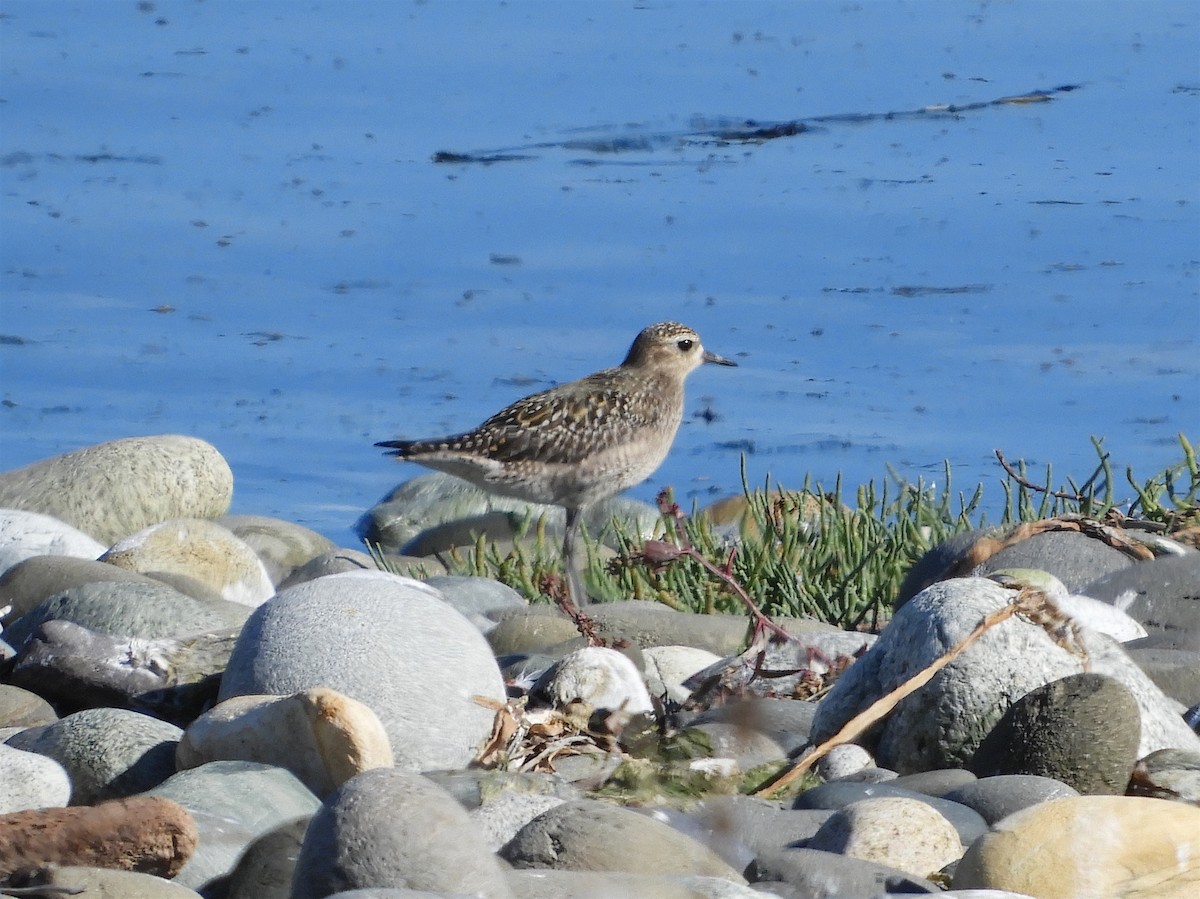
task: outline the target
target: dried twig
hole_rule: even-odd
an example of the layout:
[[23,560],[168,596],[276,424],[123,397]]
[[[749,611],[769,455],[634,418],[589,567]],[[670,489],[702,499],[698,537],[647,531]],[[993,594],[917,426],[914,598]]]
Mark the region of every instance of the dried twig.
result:
[[592,708],[585,703],[569,703],[563,708],[527,708],[523,697],[502,703],[490,698],[476,695],[471,698],[478,704],[495,712],[492,731],[488,741],[477,754],[473,764],[486,769],[496,769],[519,772],[554,772],[554,761],[560,757],[589,754],[594,755],[623,754],[617,744],[617,736],[626,721],[619,715],[609,715],[602,719],[592,719]]
[[790,767],[781,772],[757,790],[752,795],[762,795],[785,787],[802,775],[817,761],[837,746],[851,741],[887,715],[904,699],[928,683],[938,672],[956,659],[989,630],[1018,613],[1029,614],[1032,610],[1044,607],[1046,597],[1040,591],[1023,589],[1012,602],[986,617],[965,637],[935,661],[876,701],[845,724],[837,733],[808,752]]
[[1122,530],[1080,515],[1060,515],[1060,516],[1021,523],[996,536],[982,534],[957,558],[953,560],[940,573],[927,579],[925,586],[940,580],[968,576],[990,558],[1001,550],[1040,534],[1052,532],[1074,532],[1098,540],[1128,556],[1136,562],[1154,558],[1154,551],[1144,544],[1127,536]]
[[754,621],[755,636],[751,641],[752,646],[758,642],[757,637],[760,633],[768,633],[782,640],[791,641],[796,639],[764,614],[733,574],[733,563],[737,552],[736,547],[731,548],[724,564],[720,566],[715,565],[696,548],[687,535],[683,513],[679,506],[671,499],[669,490],[663,490],[657,497],[658,506],[663,515],[670,518],[676,523],[674,543],[656,540],[646,540],[637,558],[656,570],[681,558],[690,558],[723,583],[748,610]]
[[599,647],[608,647],[610,642],[599,634],[595,620],[582,611],[572,600],[564,579],[555,574],[546,573],[538,580],[536,586],[539,591],[550,598],[573,622],[580,635],[584,638],[588,646]]
[[1046,493],[1054,498],[1081,503],[1087,501],[1086,491],[1103,469],[1103,464],[1108,458],[1106,453],[1102,458],[1101,465],[1078,492],[1072,493],[1060,491],[1052,491],[1046,486],[1037,484],[1027,479],[1007,461],[1000,449],[995,449],[994,453],[1006,474],[1021,487],[1036,493]]

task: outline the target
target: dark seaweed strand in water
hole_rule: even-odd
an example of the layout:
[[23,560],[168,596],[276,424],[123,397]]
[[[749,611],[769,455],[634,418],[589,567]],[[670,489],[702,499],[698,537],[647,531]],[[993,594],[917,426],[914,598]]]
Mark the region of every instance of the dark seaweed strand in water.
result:
[[534,159],[535,156],[527,154],[499,153],[482,153],[478,154],[464,153],[458,153],[447,151],[438,151],[432,155],[432,162],[436,164],[442,163],[461,164],[473,163],[486,164]]
[[749,120],[740,128],[734,128],[712,132],[713,136],[723,140],[746,141],[762,141],[798,135],[810,129],[801,121],[795,121],[779,123],[763,124]]
[[[739,121],[717,117],[710,126],[703,120],[689,132],[639,130],[636,136],[599,138],[592,140],[575,137],[559,141],[547,141],[507,148],[467,153],[451,151],[437,151],[432,158],[433,163],[467,164],[472,163],[488,164],[537,158],[529,152],[550,149],[587,152],[608,156],[630,152],[648,152],[656,146],[722,144],[733,142],[754,143],[800,135],[813,130],[811,123],[847,125],[926,118],[956,117],[990,108],[1054,101],[1056,95],[1079,90],[1083,85],[1070,84],[1048,89],[1041,89],[992,99],[960,104],[931,104],[915,109],[897,111],[829,114],[780,122],[761,122],[749,119]],[[609,130],[580,128],[571,131]]]

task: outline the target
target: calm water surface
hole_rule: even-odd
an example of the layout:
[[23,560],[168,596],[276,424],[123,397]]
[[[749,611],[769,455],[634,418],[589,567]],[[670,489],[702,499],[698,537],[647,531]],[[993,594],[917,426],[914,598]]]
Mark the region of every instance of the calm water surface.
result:
[[[192,433],[216,444],[236,472],[235,512],[283,516],[352,546],[353,520],[397,482],[422,472],[379,457],[374,440],[466,429],[516,397],[618,362],[638,329],[663,318],[686,321],[740,368],[702,370],[691,378],[687,417],[669,462],[635,494],[648,500],[665,483],[700,501],[738,491],[743,453],[752,482],[863,481],[895,472],[940,483],[946,458],[964,490],[984,479],[995,503],[1001,499],[993,448],[1081,479],[1093,466],[1092,434],[1144,478],[1178,458],[1177,433],[1200,439],[1200,5],[1190,2],[1058,3],[460,2],[452,3],[0,2],[0,401],[0,463],[7,468],[104,440],[149,433]],[[726,131],[801,122],[790,136],[745,141]],[[1044,102],[978,104],[1068,86]],[[493,161],[434,162],[437,152]]]

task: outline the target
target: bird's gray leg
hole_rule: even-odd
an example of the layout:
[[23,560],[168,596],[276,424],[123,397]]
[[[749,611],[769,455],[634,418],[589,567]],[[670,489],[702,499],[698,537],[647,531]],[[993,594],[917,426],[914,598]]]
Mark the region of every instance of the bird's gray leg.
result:
[[578,541],[581,528],[581,510],[577,508],[565,508],[566,520],[563,547],[563,560],[566,570],[570,597],[578,608],[588,604],[589,600],[580,573],[578,562],[576,557]]

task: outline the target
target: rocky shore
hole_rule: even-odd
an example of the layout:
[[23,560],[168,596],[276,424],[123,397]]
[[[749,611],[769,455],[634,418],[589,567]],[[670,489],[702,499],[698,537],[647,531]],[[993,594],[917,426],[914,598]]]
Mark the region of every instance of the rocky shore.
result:
[[[503,528],[512,510],[441,474],[415,478],[364,517],[363,528],[424,577],[381,572],[369,556],[286,521],[228,514],[235,478],[216,448],[192,437],[160,436],[114,441],[0,475],[0,896],[47,885],[130,899],[277,899],[439,897],[609,899],[874,897],[925,892],[965,897],[1196,897],[1200,882],[1200,552],[1169,540],[1136,545],[1082,530],[1048,530],[980,552],[994,534],[967,534],[936,548],[911,571],[887,626],[876,636],[804,620],[779,620],[792,637],[746,655],[747,618],[687,614],[645,601],[589,606],[589,641],[569,616],[490,579],[448,576],[433,555],[477,529]],[[783,791],[769,791],[809,749],[854,732]],[[647,532],[655,511],[620,499],[610,510]],[[945,665],[904,699],[891,695],[937,665]],[[989,615],[1004,619],[971,637]]]

